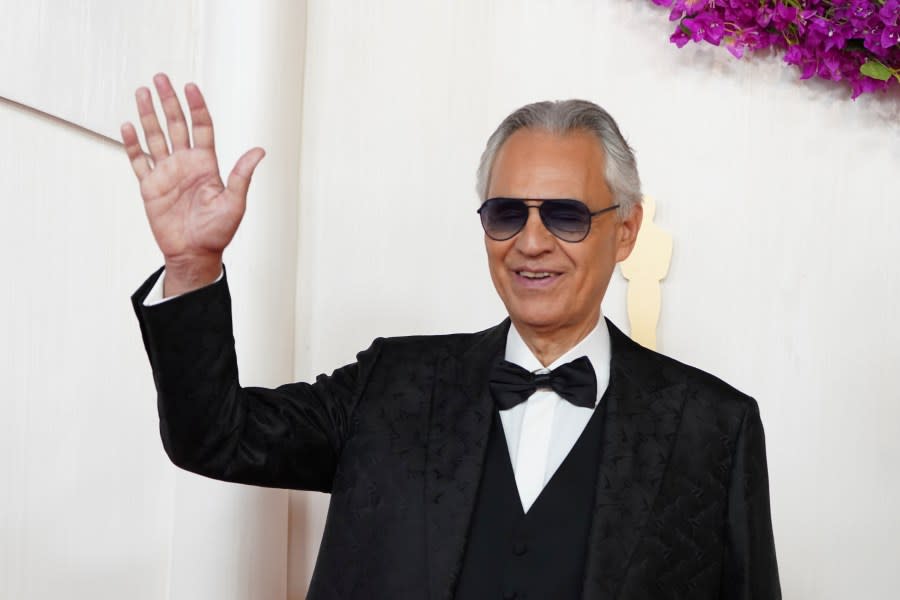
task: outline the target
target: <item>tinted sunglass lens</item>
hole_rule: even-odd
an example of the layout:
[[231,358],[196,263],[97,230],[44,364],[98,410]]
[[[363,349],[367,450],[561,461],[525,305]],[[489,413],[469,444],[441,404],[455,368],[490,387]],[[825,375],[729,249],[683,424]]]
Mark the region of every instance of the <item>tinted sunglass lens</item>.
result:
[[483,228],[488,236],[495,240],[500,241],[510,239],[520,231],[527,220],[528,214],[528,208],[521,200],[491,199],[484,203],[479,211]]
[[560,200],[546,201],[542,204],[540,211],[545,224],[552,233],[564,241],[575,242],[583,240],[589,231],[591,218],[589,209],[583,204],[576,201]]

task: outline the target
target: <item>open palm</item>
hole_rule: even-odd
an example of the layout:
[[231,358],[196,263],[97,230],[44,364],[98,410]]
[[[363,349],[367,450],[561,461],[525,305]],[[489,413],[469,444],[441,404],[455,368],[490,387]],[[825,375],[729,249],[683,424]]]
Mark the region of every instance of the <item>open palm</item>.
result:
[[194,84],[185,85],[185,95],[190,110],[193,145],[181,106],[167,77],[159,73],[153,80],[166,118],[168,142],[156,116],[149,89],[143,87],[136,90],[136,102],[150,157],[142,151],[135,128],[131,123],[124,124],[121,130],[122,138],[133,169],[138,179],[146,213],[155,239],[165,258],[167,269],[218,272],[223,251],[235,234],[245,211],[247,191],[253,171],[264,155],[262,148],[252,148],[238,160],[224,185],[220,175],[215,149],[212,122],[200,89]]

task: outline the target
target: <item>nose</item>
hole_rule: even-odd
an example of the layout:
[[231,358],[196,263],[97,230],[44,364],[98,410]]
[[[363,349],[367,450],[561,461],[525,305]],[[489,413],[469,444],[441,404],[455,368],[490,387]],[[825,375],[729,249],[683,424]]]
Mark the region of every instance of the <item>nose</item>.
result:
[[515,246],[519,251],[526,255],[533,256],[552,250],[555,244],[555,239],[553,234],[546,228],[541,219],[538,210],[539,204],[528,204],[529,214],[525,225],[516,237]]

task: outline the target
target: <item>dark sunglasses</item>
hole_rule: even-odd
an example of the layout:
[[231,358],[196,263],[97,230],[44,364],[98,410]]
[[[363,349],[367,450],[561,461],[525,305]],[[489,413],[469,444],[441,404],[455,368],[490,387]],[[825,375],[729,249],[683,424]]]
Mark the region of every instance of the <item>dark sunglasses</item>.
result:
[[491,198],[484,202],[478,210],[485,233],[492,239],[498,241],[505,241],[515,236],[525,227],[529,214],[529,209],[536,208],[543,224],[551,233],[561,240],[574,243],[584,240],[590,231],[592,218],[599,215],[618,208],[619,203],[593,212],[581,201],[569,199],[554,199],[540,200],[541,204],[529,206],[524,199],[504,198]]

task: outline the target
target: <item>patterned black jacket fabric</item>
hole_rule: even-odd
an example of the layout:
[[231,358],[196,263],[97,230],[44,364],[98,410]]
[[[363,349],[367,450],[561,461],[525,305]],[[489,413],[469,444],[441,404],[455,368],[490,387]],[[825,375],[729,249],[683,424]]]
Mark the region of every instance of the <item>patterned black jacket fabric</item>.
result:
[[[273,390],[240,386],[232,333],[230,298],[226,280],[151,308],[141,303],[158,276],[158,271],[132,297],[157,388],[161,436],[166,452],[177,466],[216,479],[265,486],[318,490],[332,493],[325,531],[308,597],[313,600],[348,599],[449,600],[453,597],[484,457],[493,407],[486,383],[490,365],[502,355],[509,321],[481,333],[378,339],[351,364],[311,383],[292,383]],[[587,600],[765,600],[781,598],[771,524],[764,435],[755,401],[712,376],[638,346],[609,322],[612,355],[602,445],[585,568],[582,596]]]

